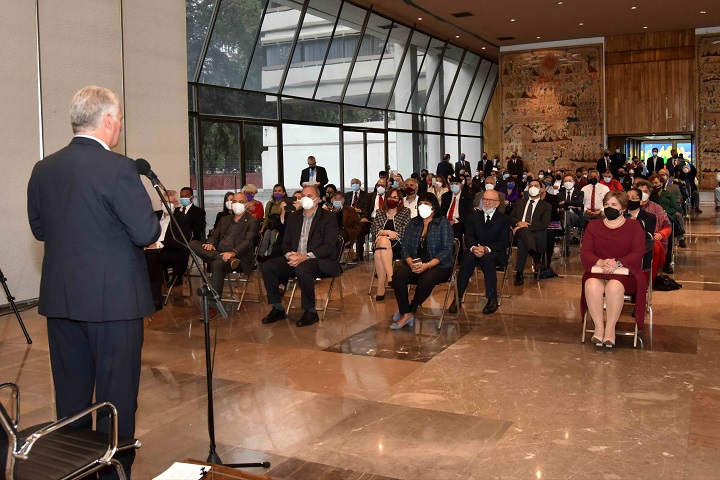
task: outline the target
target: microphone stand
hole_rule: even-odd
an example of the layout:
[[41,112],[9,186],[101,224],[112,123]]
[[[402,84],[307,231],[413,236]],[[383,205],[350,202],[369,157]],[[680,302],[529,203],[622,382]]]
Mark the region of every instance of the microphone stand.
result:
[[2,283],[3,288],[8,301],[12,308],[22,330],[24,334],[28,345],[32,344],[32,341],[29,335],[21,317],[18,309],[15,303],[15,297],[11,295],[10,291],[7,284],[7,279],[0,268],[0,283]]
[[[204,284],[196,292],[202,299],[202,307],[205,341],[205,351],[206,371],[208,404],[207,408],[209,441],[209,451],[207,462],[218,465],[223,465],[222,461],[216,451],[214,416],[214,409],[212,381],[213,370],[211,356],[209,310],[209,303],[208,296],[211,296],[219,312],[223,318],[227,318],[227,313],[222,304],[219,294],[210,285],[206,274],[200,265],[200,260],[196,253],[191,249],[188,241],[174,215],[170,213],[171,222],[180,234],[181,242],[189,251],[193,262],[198,270]],[[148,176],[166,211],[170,212],[169,206],[163,195],[164,188],[156,176],[152,178]],[[224,465],[231,468],[270,467],[269,461],[259,463],[241,463]]]

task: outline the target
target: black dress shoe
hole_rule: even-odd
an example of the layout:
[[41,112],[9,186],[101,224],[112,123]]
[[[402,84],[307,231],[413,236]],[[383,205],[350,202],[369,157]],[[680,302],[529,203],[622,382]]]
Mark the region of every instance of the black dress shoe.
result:
[[296,324],[297,327],[303,327],[311,325],[319,321],[319,316],[317,312],[311,312],[306,310],[303,314],[300,320],[297,321]]
[[685,239],[682,239],[678,241],[678,246],[681,248],[687,248],[687,244]]
[[517,286],[523,285],[524,281],[524,280],[522,272],[516,272],[513,283],[516,287]]
[[674,269],[672,265],[665,265],[662,270],[665,273],[671,275],[669,274],[674,274]]
[[278,308],[273,307],[267,316],[262,319],[262,324],[271,324],[282,319],[286,318],[285,310],[276,309]]
[[454,314],[458,312],[461,307],[461,304],[459,304],[455,301],[454,300],[448,310],[448,312]]
[[240,259],[236,258],[234,258],[230,260],[229,264],[231,268],[233,271],[237,270],[240,266]]
[[497,298],[492,297],[488,299],[487,303],[482,312],[484,314],[491,314],[498,310],[498,305]]
[[380,301],[384,300],[385,296],[385,294],[381,295],[376,295],[375,299],[376,301]]
[[162,310],[163,308],[163,303],[161,302],[156,302],[155,305],[155,310],[158,311]]

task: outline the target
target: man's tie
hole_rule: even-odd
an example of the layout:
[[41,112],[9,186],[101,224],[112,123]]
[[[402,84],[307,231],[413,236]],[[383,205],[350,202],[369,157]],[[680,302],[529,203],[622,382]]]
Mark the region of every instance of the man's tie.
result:
[[358,207],[357,206],[358,198],[358,192],[355,192],[353,197],[352,206],[354,208]]
[[384,200],[382,195],[380,196],[379,197],[378,204],[378,208],[381,209],[383,208],[384,204]]
[[186,207],[183,206],[181,209],[181,211],[184,215],[186,212]]
[[596,185],[594,185],[592,186],[591,197],[590,210],[593,211],[595,211],[595,193]]
[[529,206],[526,211],[524,220],[522,220],[526,223],[531,223],[532,216],[533,214],[534,204],[535,200],[530,200]]
[[485,222],[486,224],[490,222],[491,218],[489,214],[486,214],[486,218]]
[[457,196],[453,196],[453,198],[448,214],[448,218],[452,224],[454,212],[455,210]]
[[570,203],[569,202],[571,198],[571,191],[569,190],[567,190],[566,195],[566,203]]

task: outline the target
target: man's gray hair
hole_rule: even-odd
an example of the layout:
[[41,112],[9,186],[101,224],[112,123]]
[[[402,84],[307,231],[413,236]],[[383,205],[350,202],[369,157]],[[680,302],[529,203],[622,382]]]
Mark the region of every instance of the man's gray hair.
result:
[[70,110],[70,116],[73,133],[86,132],[91,132],[97,130],[100,126],[103,119],[108,113],[116,120],[120,110],[120,100],[116,93],[109,89],[103,87],[93,86],[86,86],[75,94],[73,97]]

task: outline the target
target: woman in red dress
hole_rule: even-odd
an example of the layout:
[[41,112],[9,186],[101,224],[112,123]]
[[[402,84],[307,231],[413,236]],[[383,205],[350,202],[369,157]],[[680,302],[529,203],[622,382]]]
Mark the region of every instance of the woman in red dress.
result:
[[[632,294],[636,295],[635,318],[639,330],[643,329],[646,302],[647,282],[642,270],[642,260],[645,250],[645,239],[642,225],[637,220],[623,216],[628,206],[628,198],[626,192],[612,191],[604,196],[604,210],[605,218],[590,221],[585,232],[581,249],[581,260],[585,270],[583,277],[583,292],[581,298],[581,313],[589,312],[595,326],[592,342],[598,345],[615,346],[615,327],[621,313],[625,294]],[[629,269],[629,276],[615,273],[620,266]],[[592,267],[599,267],[602,273],[591,273]],[[607,317],[603,326],[603,307],[604,303]]]

